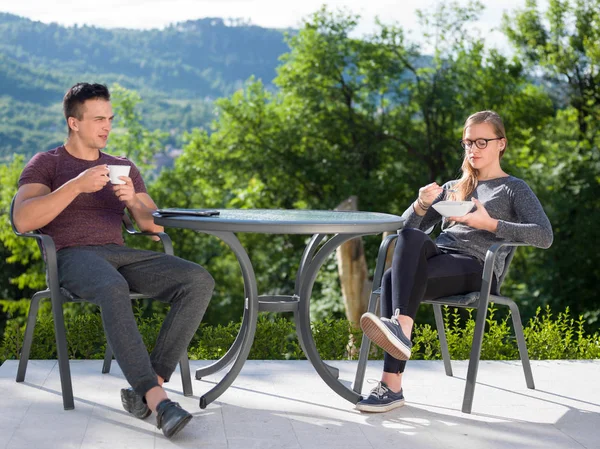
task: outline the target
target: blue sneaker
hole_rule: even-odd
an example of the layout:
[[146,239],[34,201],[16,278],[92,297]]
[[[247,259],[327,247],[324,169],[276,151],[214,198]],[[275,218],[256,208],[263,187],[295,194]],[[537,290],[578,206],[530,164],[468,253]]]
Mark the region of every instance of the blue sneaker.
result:
[[362,315],[360,322],[361,327],[365,335],[372,341],[397,360],[408,360],[411,356],[412,344],[409,338],[405,336],[399,324],[398,320],[399,310],[397,309],[394,315],[391,319],[385,318],[380,318],[373,314],[368,312]]
[[394,409],[403,406],[405,402],[402,389],[397,393],[393,392],[384,382],[380,381],[375,388],[372,389],[370,395],[356,404],[355,409],[364,412],[372,412],[376,413],[381,412],[386,412]]

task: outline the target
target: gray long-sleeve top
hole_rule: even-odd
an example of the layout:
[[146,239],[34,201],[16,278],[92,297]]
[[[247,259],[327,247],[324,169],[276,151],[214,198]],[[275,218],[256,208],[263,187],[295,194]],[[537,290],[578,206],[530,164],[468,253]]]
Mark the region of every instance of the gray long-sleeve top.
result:
[[[511,176],[479,181],[474,193],[466,199],[477,198],[484,206],[490,216],[499,220],[496,233],[473,228],[461,223],[451,223],[431,207],[424,216],[416,215],[412,203],[402,216],[406,220],[405,227],[416,228],[425,231],[442,220],[442,231],[435,241],[440,248],[471,255],[484,263],[487,250],[493,243],[505,241],[521,242],[542,248],[548,248],[553,242],[553,233],[551,225],[537,197],[524,180]],[[499,252],[495,261],[494,272],[498,279],[504,269],[505,259],[511,248],[503,247]],[[433,202],[433,204],[445,200],[446,192],[442,192]],[[443,187],[451,188],[458,180],[446,182]]]

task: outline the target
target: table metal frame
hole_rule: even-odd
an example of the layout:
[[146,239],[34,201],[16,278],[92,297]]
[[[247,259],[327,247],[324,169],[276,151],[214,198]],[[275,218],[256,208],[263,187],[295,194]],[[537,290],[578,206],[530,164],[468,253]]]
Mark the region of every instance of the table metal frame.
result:
[[[282,223],[264,222],[252,224],[234,220],[224,220],[219,217],[167,217],[155,216],[155,222],[160,226],[191,229],[217,237],[227,244],[236,256],[241,269],[244,285],[245,302],[241,328],[233,344],[223,357],[211,365],[196,370],[196,379],[210,375],[232,365],[226,375],[210,390],[200,397],[200,405],[202,409],[215,400],[231,385],[241,370],[248,356],[254,339],[259,311],[282,312],[293,312],[299,342],[304,353],[319,375],[329,387],[346,400],[356,404],[361,398],[360,394],[341,383],[338,379],[339,373],[337,369],[324,363],[321,359],[314,340],[310,324],[310,297],[319,270],[328,257],[342,244],[356,237],[390,231],[394,231],[402,227],[403,221],[400,217],[384,214],[378,214],[388,219],[385,223],[381,221],[354,226],[350,223],[341,224],[317,223]],[[255,233],[298,234],[313,234],[303,253],[297,273],[293,295],[258,295],[256,277],[250,258],[234,232]],[[336,234],[319,247],[328,234]],[[317,228],[322,232],[312,233],[313,228]]]

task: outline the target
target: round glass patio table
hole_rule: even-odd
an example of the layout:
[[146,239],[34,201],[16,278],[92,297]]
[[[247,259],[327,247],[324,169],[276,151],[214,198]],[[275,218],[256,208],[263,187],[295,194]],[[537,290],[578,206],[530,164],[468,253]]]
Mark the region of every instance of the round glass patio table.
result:
[[[222,358],[209,366],[196,371],[196,379],[215,373],[232,364],[226,375],[209,391],[200,397],[200,407],[204,408],[222,394],[236,378],[247,358],[255,335],[258,311],[294,312],[296,330],[302,350],[321,378],[338,394],[352,403],[358,402],[362,396],[338,381],[338,369],[324,364],[319,355],[312,334],[310,323],[310,297],[318,271],[329,255],[344,242],[360,236],[398,230],[403,227],[404,221],[401,217],[384,213],[353,211],[229,209],[218,209],[219,214],[214,216],[192,215],[204,213],[205,209],[164,209],[154,214],[154,223],[166,227],[189,229],[218,237],[232,249],[240,265],[244,282],[245,301],[241,329],[232,346]],[[294,295],[258,295],[255,273],[247,253],[234,233],[287,234],[306,234],[312,236],[302,255],[295,282]],[[328,235],[332,237],[321,244]]]

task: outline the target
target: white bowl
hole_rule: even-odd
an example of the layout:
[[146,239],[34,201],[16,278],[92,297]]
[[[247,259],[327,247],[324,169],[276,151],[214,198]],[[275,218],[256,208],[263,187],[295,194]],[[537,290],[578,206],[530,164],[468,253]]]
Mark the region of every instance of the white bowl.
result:
[[431,206],[441,215],[445,217],[457,217],[465,215],[473,209],[474,205],[473,201],[441,201]]

